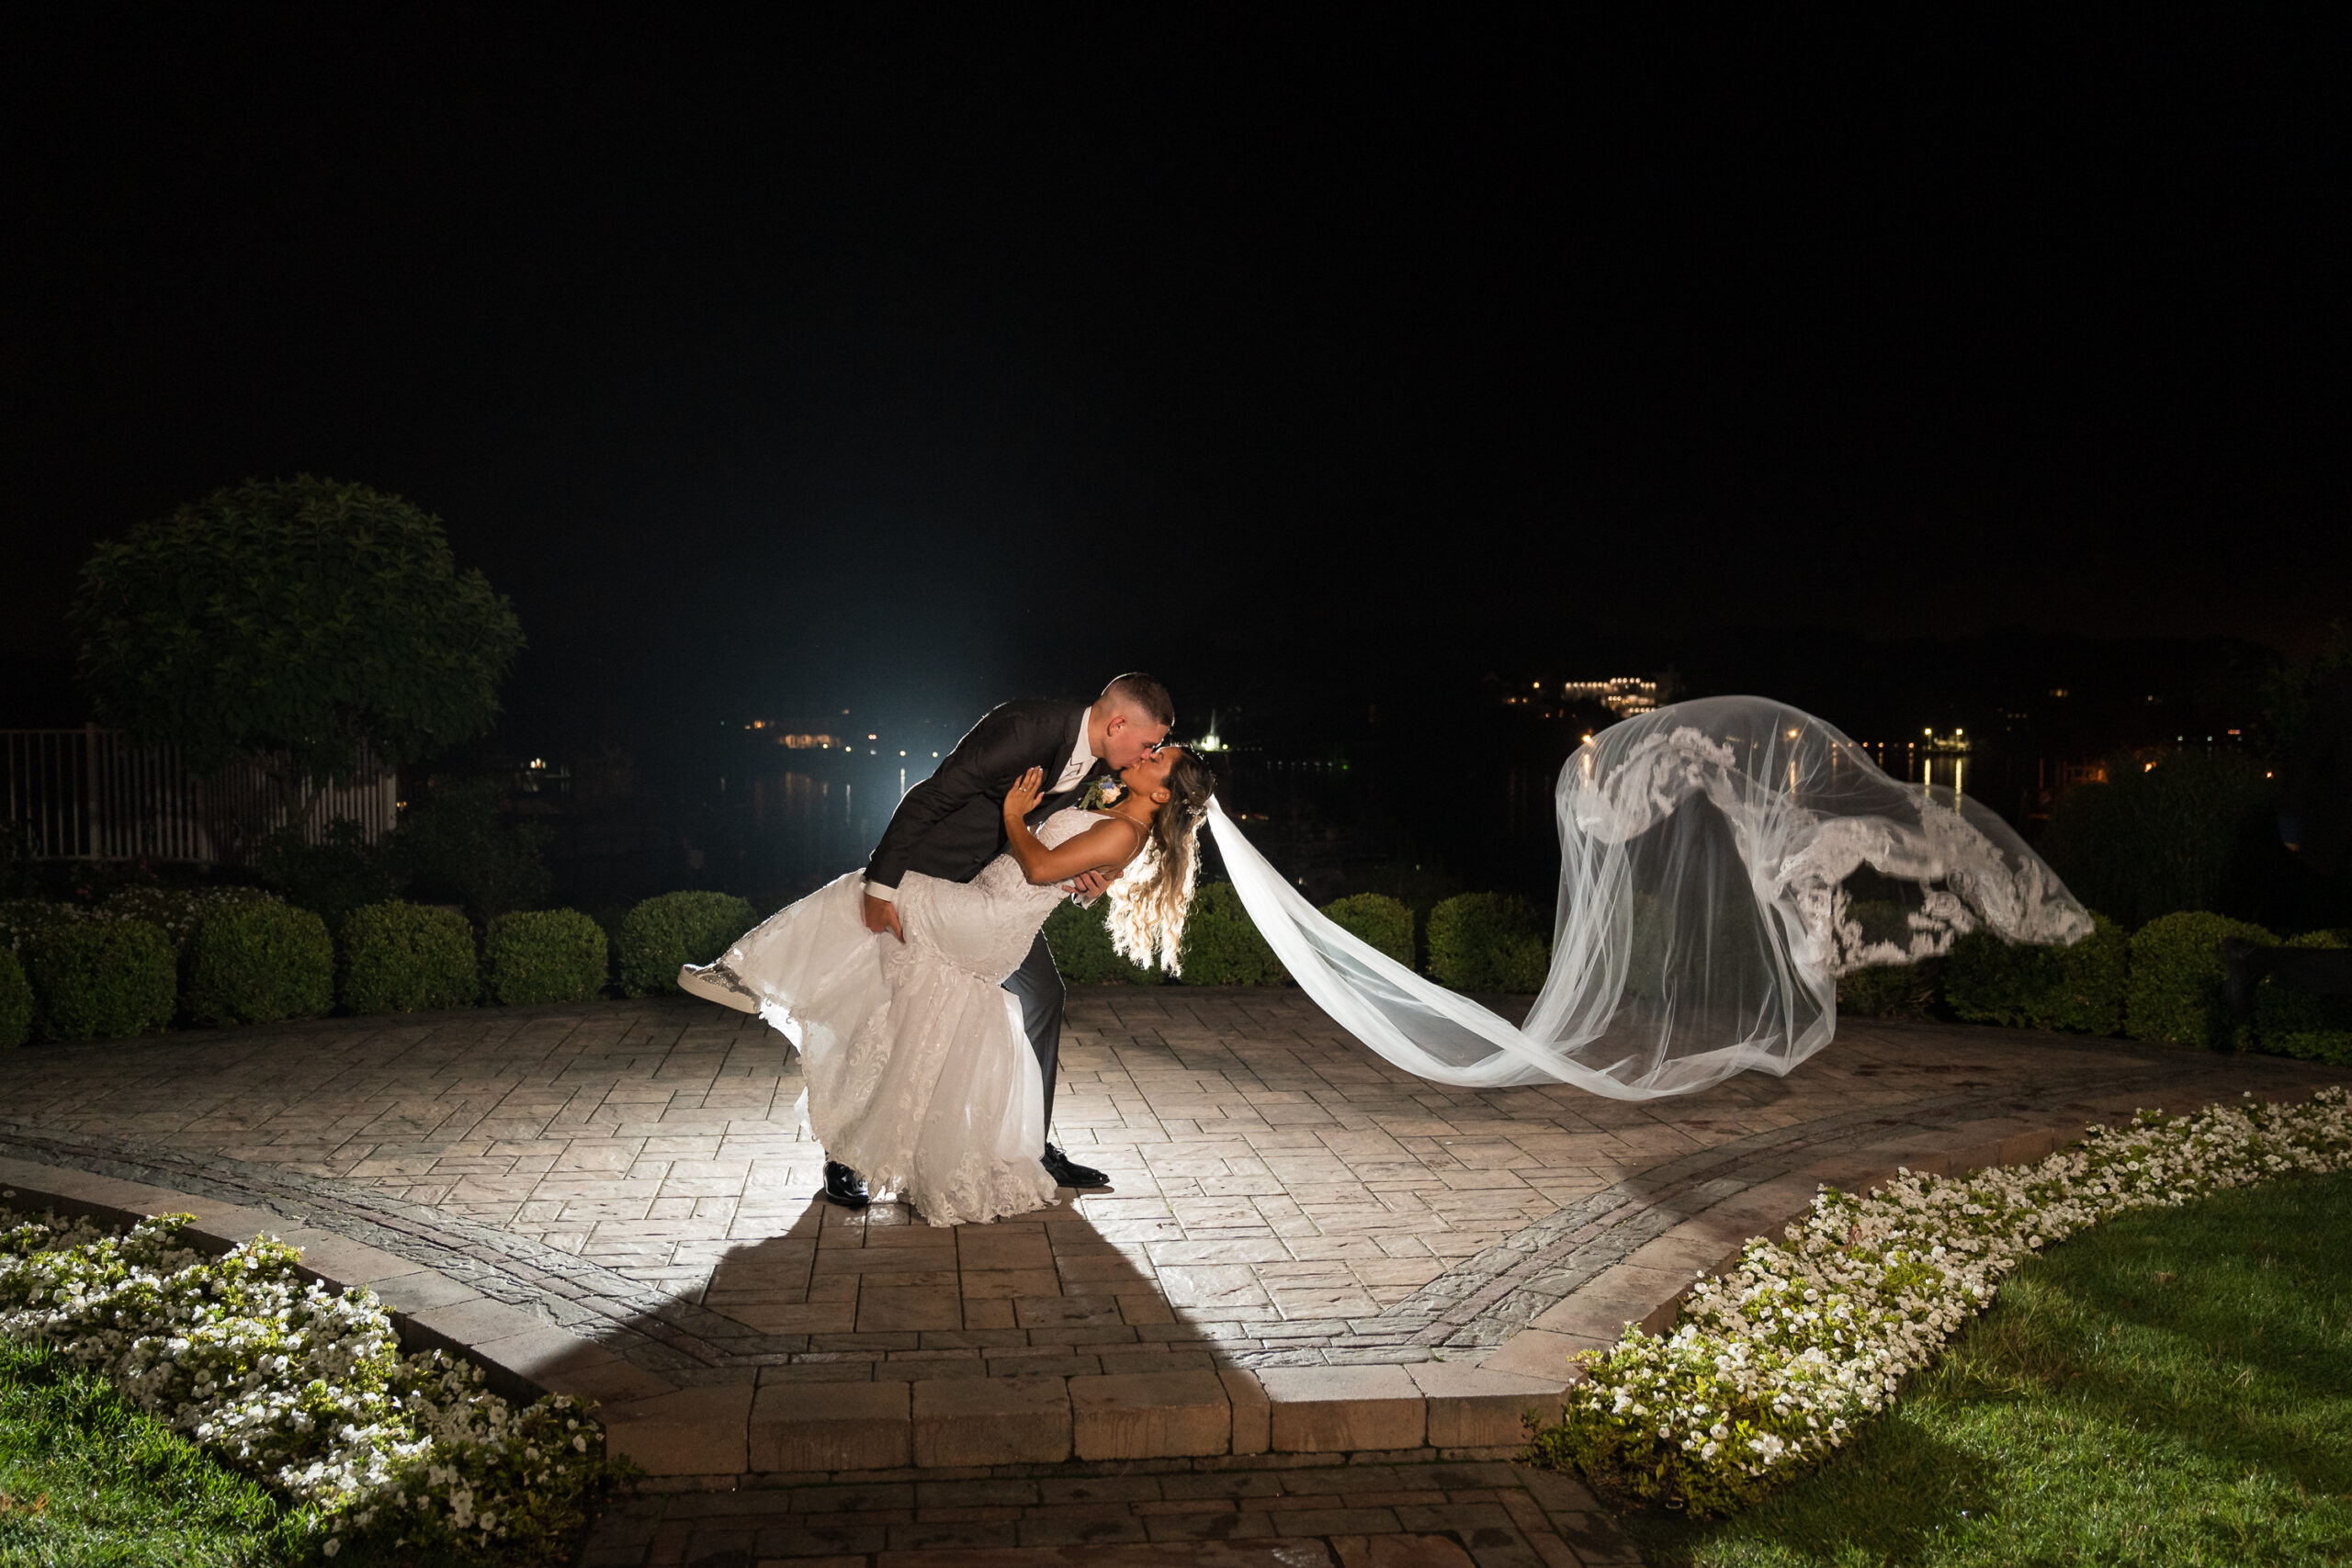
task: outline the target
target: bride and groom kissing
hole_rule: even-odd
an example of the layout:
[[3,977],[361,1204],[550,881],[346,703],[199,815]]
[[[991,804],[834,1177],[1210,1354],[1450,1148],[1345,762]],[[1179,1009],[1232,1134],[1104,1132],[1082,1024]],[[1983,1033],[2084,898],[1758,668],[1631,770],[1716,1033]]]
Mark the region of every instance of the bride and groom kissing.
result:
[[824,1197],[849,1209],[865,1207],[871,1184],[896,1193],[931,1224],[982,1223],[1050,1205],[1058,1189],[1103,1190],[1109,1180],[1047,1143],[1065,994],[1042,929],[1062,898],[1108,897],[1112,940],[1126,957],[1174,970],[1215,777],[1202,757],[1166,739],[1175,716],[1166,687],[1147,674],[1116,677],[1093,702],[1013,701],[989,711],[927,778],[905,794],[866,865],[772,916],[711,964],[681,970],[683,990],[766,1019],[801,1050],[809,1122],[827,1153]]

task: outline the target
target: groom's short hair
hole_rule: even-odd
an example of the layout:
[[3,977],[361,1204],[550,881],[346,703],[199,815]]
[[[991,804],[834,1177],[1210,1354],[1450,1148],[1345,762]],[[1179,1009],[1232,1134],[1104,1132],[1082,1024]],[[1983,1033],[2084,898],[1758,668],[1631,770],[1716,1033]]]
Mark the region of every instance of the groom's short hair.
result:
[[1118,676],[1107,684],[1102,694],[1103,698],[1129,708],[1139,716],[1162,726],[1172,726],[1174,719],[1172,699],[1164,685],[1153,676],[1140,672],[1129,672]]

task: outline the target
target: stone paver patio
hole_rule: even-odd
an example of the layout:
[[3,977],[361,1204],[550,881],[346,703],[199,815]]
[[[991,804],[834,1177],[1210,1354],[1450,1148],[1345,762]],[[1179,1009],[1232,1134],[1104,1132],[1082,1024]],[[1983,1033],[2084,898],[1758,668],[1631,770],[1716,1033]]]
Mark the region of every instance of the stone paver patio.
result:
[[[1846,1020],[1834,1043],[1786,1079],[1745,1076],[1702,1094],[1632,1106],[1555,1087],[1462,1091],[1405,1076],[1344,1035],[1296,991],[1165,988],[1074,994],[1057,1111],[1059,1142],[1113,1175],[1116,1190],[996,1226],[932,1229],[892,1202],[850,1216],[813,1200],[820,1173],[788,1050],[756,1021],[683,999],[326,1021],[9,1054],[0,1066],[0,1181],[90,1205],[194,1207],[224,1240],[266,1226],[297,1241],[328,1278],[373,1284],[419,1340],[466,1346],[517,1384],[563,1388],[605,1400],[616,1443],[680,1487],[772,1483],[771,1515],[867,1515],[836,1554],[1028,1550],[1092,1540],[1088,1562],[1181,1544],[1161,1516],[1245,1513],[1233,1474],[1280,1474],[1262,1510],[1269,1562],[1444,1561],[1440,1536],[1485,1561],[1607,1562],[1617,1549],[1586,1500],[1506,1467],[1522,1409],[1556,1404],[1573,1350],[1602,1343],[1626,1320],[1663,1325],[1690,1278],[1802,1209],[1817,1183],[2036,1156],[2091,1122],[2254,1092],[2295,1097],[2348,1075],[2302,1064],[2003,1030]],[[736,1515],[674,1498],[617,1517],[601,1548],[611,1561],[689,1561],[693,1542],[762,1539]],[[1285,1470],[1348,1461],[1487,1466],[1395,1483],[1404,1506]],[[922,1502],[919,1489],[986,1481],[1010,1488],[997,1503]],[[1130,1478],[1117,1496],[1069,1495],[1091,1465],[1098,1493],[1113,1475],[1189,1476],[1174,1495]],[[1110,1523],[1035,1523],[1083,1503]],[[770,1520],[806,1556],[824,1533]],[[876,1506],[853,1483],[918,1488]]]

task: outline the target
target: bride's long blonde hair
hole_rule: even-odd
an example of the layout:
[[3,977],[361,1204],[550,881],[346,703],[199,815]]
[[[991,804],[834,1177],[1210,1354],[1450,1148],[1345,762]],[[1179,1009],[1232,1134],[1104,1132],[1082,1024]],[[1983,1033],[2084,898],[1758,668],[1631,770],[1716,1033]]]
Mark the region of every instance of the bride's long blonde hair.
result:
[[1156,813],[1143,848],[1109,888],[1108,927],[1115,951],[1131,961],[1147,967],[1156,963],[1172,976],[1180,972],[1179,947],[1197,874],[1197,837],[1216,782],[1210,767],[1189,748],[1181,748],[1164,781],[1171,798]]

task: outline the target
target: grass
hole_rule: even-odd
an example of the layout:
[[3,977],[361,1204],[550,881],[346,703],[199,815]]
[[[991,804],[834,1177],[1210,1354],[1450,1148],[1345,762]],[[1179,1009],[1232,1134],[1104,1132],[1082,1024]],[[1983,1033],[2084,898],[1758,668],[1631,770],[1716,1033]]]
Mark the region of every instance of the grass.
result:
[[189,1442],[130,1406],[104,1383],[40,1348],[0,1339],[0,1565],[48,1568],[274,1563],[284,1556],[277,1530],[285,1510],[264,1486],[220,1466]]
[[1749,1513],[1705,1525],[1655,1512],[1621,1520],[1655,1568],[2022,1568],[2143,1563],[2178,1568],[2352,1563],[2352,1174],[2286,1180],[2110,1221],[2053,1248],[2005,1283],[1996,1306],[1956,1337],[1944,1359],[1912,1381],[1894,1412],[1817,1472]]

